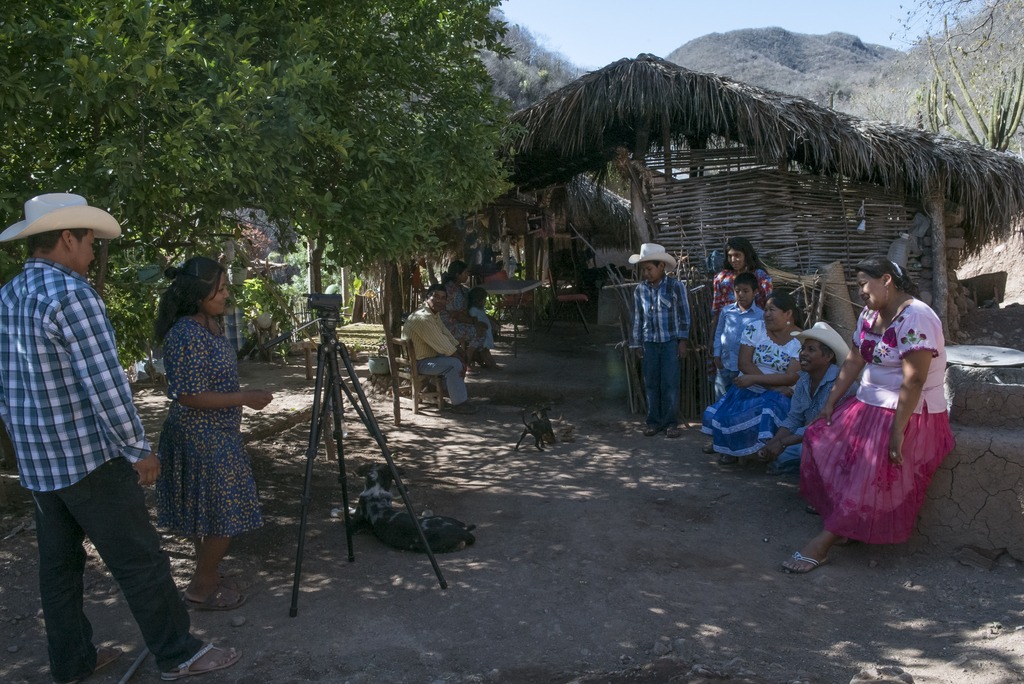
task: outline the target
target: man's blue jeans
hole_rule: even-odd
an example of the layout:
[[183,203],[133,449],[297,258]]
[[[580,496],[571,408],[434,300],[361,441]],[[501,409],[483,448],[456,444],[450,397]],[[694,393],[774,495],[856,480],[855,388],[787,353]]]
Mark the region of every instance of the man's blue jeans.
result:
[[678,426],[680,371],[680,361],[678,357],[678,341],[674,340],[665,343],[643,342],[643,371],[648,411],[646,421],[647,426],[662,429]]
[[773,471],[778,474],[799,474],[802,451],[802,443],[789,446],[783,450],[772,465]]
[[172,670],[197,652],[203,644],[190,634],[189,616],[172,578],[168,559],[161,549],[159,536],[150,521],[143,490],[134,469],[126,459],[115,457],[70,487],[51,492],[34,492],[39,559],[39,580],[52,677],[57,683],[90,676],[95,666],[96,651],[92,641],[92,627],[83,610],[83,574],[86,558],[82,540],[88,536],[120,587],[147,646],[154,654],[160,671]]
[[464,403],[468,399],[468,395],[464,380],[462,376],[463,364],[458,358],[451,356],[431,357],[418,361],[417,366],[419,373],[425,375],[439,376],[443,378],[446,390],[453,406]]

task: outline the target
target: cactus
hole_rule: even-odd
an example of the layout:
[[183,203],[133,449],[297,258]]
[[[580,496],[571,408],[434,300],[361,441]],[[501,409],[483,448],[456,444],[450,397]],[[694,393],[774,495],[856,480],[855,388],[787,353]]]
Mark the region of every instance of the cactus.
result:
[[[1024,109],[1024,70],[1014,67],[995,90],[986,108],[974,98],[953,51],[952,42],[947,28],[945,44],[946,65],[954,83],[944,76],[930,38],[928,42],[934,73],[931,83],[926,91],[924,100],[929,128],[935,132],[948,132],[994,150],[1005,151],[1020,126]],[[954,113],[960,124],[960,131],[950,123],[950,110]]]

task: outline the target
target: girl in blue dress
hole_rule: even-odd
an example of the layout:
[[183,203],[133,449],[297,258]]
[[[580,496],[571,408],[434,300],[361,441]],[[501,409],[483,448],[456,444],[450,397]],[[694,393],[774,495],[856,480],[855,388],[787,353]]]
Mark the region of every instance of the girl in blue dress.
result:
[[207,257],[195,257],[164,273],[173,282],[161,296],[155,330],[157,340],[162,342],[168,396],[172,402],[160,436],[158,452],[162,467],[156,485],[158,524],[192,538],[196,548],[196,569],[184,593],[186,603],[200,610],[229,610],[241,606],[248,597],[223,581],[218,569],[233,536],[258,528],[262,522],[256,487],[249,458],[244,449],[240,429],[243,405],[259,411],[273,399],[271,392],[239,389],[236,351],[225,337],[220,321],[229,295],[225,269]]

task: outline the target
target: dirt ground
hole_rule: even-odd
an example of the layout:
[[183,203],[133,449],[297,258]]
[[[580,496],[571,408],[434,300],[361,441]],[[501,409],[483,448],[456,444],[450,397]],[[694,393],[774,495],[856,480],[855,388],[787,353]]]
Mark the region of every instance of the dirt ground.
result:
[[[900,546],[855,545],[834,550],[830,564],[804,577],[782,574],[778,564],[820,528],[818,518],[805,512],[794,478],[771,478],[756,468],[723,469],[701,451],[703,440],[694,426],[679,440],[641,436],[641,418],[628,412],[615,331],[558,324],[549,332],[540,329],[498,355],[504,369],[471,377],[470,391],[480,413],[466,417],[429,410],[415,416],[404,399],[401,428],[393,425],[390,397],[374,395],[374,411],[407,484],[414,507],[476,523],[477,544],[436,558],[449,588],[442,589],[426,556],[387,548],[367,533],[354,536],[354,563],[347,558],[337,463],[321,455],[314,462],[297,616],[289,617],[306,457],[311,390],[300,364],[284,367],[243,364],[244,382],[273,389],[277,399],[261,414],[246,411],[246,428],[255,438],[291,423],[292,427],[249,443],[265,511],[266,527],[237,541],[225,565],[228,574],[249,585],[250,601],[235,612],[192,612],[196,634],[241,648],[245,658],[231,669],[200,682],[498,683],[655,682],[846,683],[865,666],[898,665],[924,683],[1002,684],[1024,680],[1024,568],[1006,555],[988,572],[954,561],[955,549],[929,547],[919,538]],[[0,519],[0,682],[49,682],[35,579],[35,539],[26,496],[7,482],[14,504]],[[95,559],[87,570],[87,608],[100,643],[121,646],[127,654],[91,682],[118,682],[144,646],[115,585]],[[520,434],[522,409],[551,404],[559,442],[545,451],[511,448]],[[344,452],[351,501],[361,489],[355,467],[380,460],[380,450],[349,411]],[[1002,312],[981,311],[971,326],[1010,333],[1024,329],[1024,306]],[[177,581],[183,587],[191,567],[191,548],[182,538],[164,536]],[[142,388],[136,394],[148,428],[156,434],[166,405],[158,390]],[[132,681],[157,680],[151,657]]]

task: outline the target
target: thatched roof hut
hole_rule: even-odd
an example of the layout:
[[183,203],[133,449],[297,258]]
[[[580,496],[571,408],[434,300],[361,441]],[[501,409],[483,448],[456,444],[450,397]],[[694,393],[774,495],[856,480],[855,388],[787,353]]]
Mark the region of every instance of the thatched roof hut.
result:
[[[513,180],[524,189],[565,182],[581,173],[602,171],[627,155],[633,167],[633,203],[640,239],[655,238],[684,252],[692,251],[696,233],[732,231],[763,240],[781,230],[780,245],[805,245],[808,254],[832,232],[835,248],[796,263],[802,269],[817,267],[830,258],[857,258],[867,251],[876,253],[910,224],[917,210],[931,217],[935,239],[935,281],[946,281],[945,228],[951,213],[958,218],[957,238],[970,251],[1007,234],[1024,209],[1024,163],[1018,155],[993,151],[956,139],[882,122],[868,122],[818,105],[803,98],[767,90],[715,75],[691,71],[650,54],[622,60],[586,75],[512,117],[523,132],[513,146]],[[864,216],[876,231],[858,237],[853,229]],[[945,308],[944,285],[937,285],[935,305],[941,316]]]

